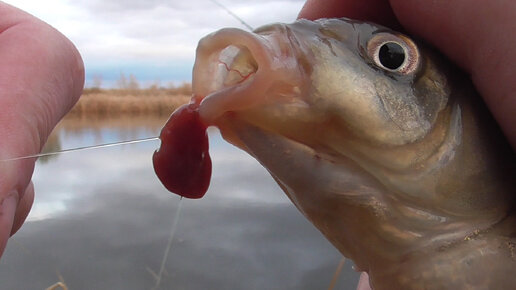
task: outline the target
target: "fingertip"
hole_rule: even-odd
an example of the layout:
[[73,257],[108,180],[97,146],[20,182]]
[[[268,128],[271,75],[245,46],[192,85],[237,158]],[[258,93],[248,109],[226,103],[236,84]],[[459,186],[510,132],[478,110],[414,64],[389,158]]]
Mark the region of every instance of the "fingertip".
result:
[[307,0],[307,1],[297,17],[312,20],[323,18],[332,18],[345,17],[357,20],[374,22],[395,29],[399,27],[399,24],[390,6],[389,1],[385,0],[364,0],[360,1],[352,0]]
[[13,224],[10,235],[14,235],[21,227],[25,221],[29,213],[33,203],[34,199],[34,187],[32,181],[30,183],[21,199],[18,203],[17,209],[14,217]]
[[298,16],[300,18],[311,20],[315,20],[321,18],[343,17],[343,1],[333,0],[307,0],[305,3]]
[[463,69],[470,74],[476,88],[480,93],[512,145],[516,149],[516,116],[514,112],[516,105],[514,74],[514,64],[516,60],[516,38],[508,37],[516,28],[516,1],[499,1],[467,0],[445,1],[403,0],[391,0],[391,4],[400,22],[412,35],[420,37],[434,46]]
[[[401,24],[412,34],[422,38],[439,49],[469,73],[477,60],[478,52],[484,50],[485,46],[496,42],[497,34],[493,33],[497,27],[503,28],[504,23],[503,10],[511,10],[511,6],[504,9],[495,4],[496,1],[473,1],[469,0],[443,1],[399,0],[391,0],[391,5]],[[516,9],[514,4],[512,10]]]
[[0,256],[3,254],[12,230],[14,218],[18,202],[18,193],[14,192],[7,195],[0,203]]
[[357,286],[357,290],[370,290],[372,289],[369,283],[369,277],[367,273],[366,272],[362,272],[360,276],[360,278]]

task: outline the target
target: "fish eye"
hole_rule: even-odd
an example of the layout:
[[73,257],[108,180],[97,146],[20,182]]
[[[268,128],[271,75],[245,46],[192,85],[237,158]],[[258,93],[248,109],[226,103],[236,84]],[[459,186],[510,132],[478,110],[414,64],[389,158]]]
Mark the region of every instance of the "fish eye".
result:
[[386,42],[381,45],[378,52],[378,59],[381,64],[385,67],[392,70],[396,70],[402,66],[405,60],[405,52],[402,46],[397,43],[393,42]]
[[367,43],[367,51],[369,58],[373,61],[375,65],[385,70],[405,75],[414,73],[417,69],[419,67],[420,59],[418,50],[416,46],[410,39],[405,36],[382,32],[374,35]]

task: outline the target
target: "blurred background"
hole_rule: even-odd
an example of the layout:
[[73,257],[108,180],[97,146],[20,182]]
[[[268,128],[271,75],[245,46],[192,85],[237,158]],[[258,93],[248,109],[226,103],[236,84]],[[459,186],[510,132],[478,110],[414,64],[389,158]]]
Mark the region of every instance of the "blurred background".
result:
[[[151,161],[152,152],[160,146],[158,141],[76,152],[38,159],[33,179],[36,189],[36,200],[26,223],[10,241],[0,263],[0,289],[44,289],[60,281],[70,289],[328,289],[342,257],[294,207],[263,168],[252,158],[223,141],[215,129],[210,129],[210,150],[213,161],[212,185],[202,200],[185,200],[181,202],[182,210],[160,284],[155,284],[180,201],[178,197],[166,191],[155,176]],[[8,0],[7,3],[25,10],[52,25],[73,41],[83,56],[86,69],[86,88],[80,101],[54,131],[45,148],[46,152],[157,136],[167,118],[176,107],[188,101],[191,93],[191,74],[197,42],[202,36],[224,27],[246,28],[219,5],[209,0],[172,1],[150,0]],[[222,0],[218,3],[225,6],[251,26],[256,27],[273,22],[293,22],[304,1],[252,1]],[[347,261],[333,289],[354,289],[359,276],[351,268],[351,262]]]

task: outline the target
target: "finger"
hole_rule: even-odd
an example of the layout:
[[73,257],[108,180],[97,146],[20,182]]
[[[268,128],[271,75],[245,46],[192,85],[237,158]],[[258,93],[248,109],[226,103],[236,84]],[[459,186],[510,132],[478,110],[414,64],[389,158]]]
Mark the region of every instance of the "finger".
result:
[[516,1],[507,1],[497,0],[489,1],[479,0],[433,1],[411,0],[392,0],[391,4],[401,24],[412,33],[420,36],[435,46],[471,74],[472,80],[512,144],[516,149],[516,116],[514,112],[516,108],[516,83],[514,79],[513,65],[516,61],[516,38],[512,36],[516,28]]
[[362,272],[360,276],[360,278],[357,286],[357,290],[371,290],[371,288],[369,282],[369,277],[367,273],[366,272]]
[[4,197],[0,202],[0,257],[3,252],[6,246],[9,237],[11,232],[18,201],[18,193],[12,192]]
[[[3,92],[0,96],[0,105],[2,112],[0,118],[2,127],[9,133],[9,137],[2,146],[13,144],[16,138],[32,137],[38,141],[45,141],[46,137],[60,118],[74,105],[81,93],[84,81],[84,71],[81,58],[74,46],[61,34],[46,24],[22,11],[0,2],[0,58],[2,62],[0,69],[0,87]],[[28,134],[17,129],[29,129]]]
[[388,26],[395,29],[399,25],[391,9],[388,1],[384,0],[308,0],[305,4],[298,16],[298,18],[308,19],[312,20],[320,18],[345,17],[358,20],[365,20]]
[[34,187],[32,182],[30,182],[22,198],[18,203],[14,218],[13,223],[12,229],[10,235],[14,235],[20,228],[25,221],[29,213],[33,203],[34,199]]
[[[22,11],[0,1],[0,59],[2,64],[0,68],[0,107],[2,111],[0,115],[0,160],[18,156],[34,154],[40,151],[48,136],[61,117],[72,107],[81,93],[84,80],[84,68],[79,54],[75,48],[64,36],[48,25]],[[34,166],[34,160],[27,159],[14,162],[0,162],[0,200],[11,194],[15,194],[17,199],[24,200],[24,193],[30,181]],[[0,240],[4,239],[4,233],[8,236],[11,231],[6,232],[4,227],[0,233]]]

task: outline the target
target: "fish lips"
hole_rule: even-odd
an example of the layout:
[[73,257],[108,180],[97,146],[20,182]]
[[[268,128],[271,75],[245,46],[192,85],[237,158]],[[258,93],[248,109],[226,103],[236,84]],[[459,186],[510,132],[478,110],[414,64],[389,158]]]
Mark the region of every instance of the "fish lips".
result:
[[309,73],[306,68],[298,65],[298,61],[300,54],[300,47],[294,34],[285,24],[276,24],[260,29],[260,34],[233,28],[223,29],[205,37],[199,42],[193,72],[193,82],[192,86],[194,97],[203,99],[199,108],[200,116],[207,125],[218,125],[216,120],[228,112],[238,112],[266,104],[281,102],[287,99],[292,100],[297,98],[302,90],[306,85],[306,78]]

